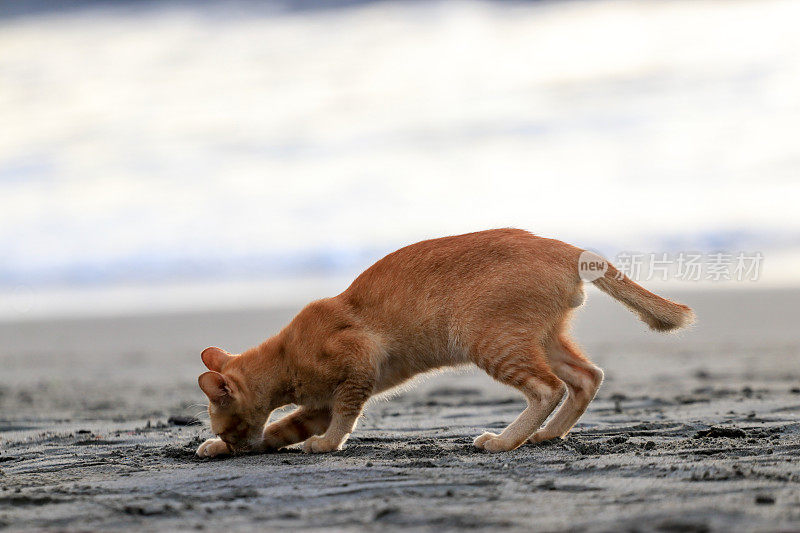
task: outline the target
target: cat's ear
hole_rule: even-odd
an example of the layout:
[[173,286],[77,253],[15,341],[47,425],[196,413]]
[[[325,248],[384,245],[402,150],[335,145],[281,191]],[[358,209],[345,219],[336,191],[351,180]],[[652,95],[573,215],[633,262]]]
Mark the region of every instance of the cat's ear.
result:
[[211,402],[219,404],[223,403],[232,397],[232,389],[227,379],[220,373],[213,371],[208,371],[199,376],[198,383],[201,389],[208,397]]
[[202,361],[209,370],[216,372],[220,372],[225,363],[234,356],[219,348],[215,347],[209,347],[204,350],[201,355]]

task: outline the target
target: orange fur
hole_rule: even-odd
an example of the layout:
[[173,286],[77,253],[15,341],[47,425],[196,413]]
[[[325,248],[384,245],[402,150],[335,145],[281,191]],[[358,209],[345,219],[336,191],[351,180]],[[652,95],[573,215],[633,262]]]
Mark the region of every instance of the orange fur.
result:
[[[582,282],[578,274],[578,259],[582,250],[560,241],[541,238],[519,229],[498,229],[419,242],[388,255],[363,272],[342,294],[308,304],[283,330],[257,347],[235,356],[213,347],[203,351],[203,361],[209,369],[198,382],[209,398],[212,431],[221,437],[204,442],[196,453],[205,457],[240,451],[268,451],[303,441],[307,452],[325,452],[340,449],[355,425],[366,401],[373,395],[394,388],[423,371],[474,363],[499,381],[521,390],[529,405],[500,435],[485,433],[477,438],[474,445],[488,451],[512,450],[525,442],[564,437],[583,413],[603,380],[602,371],[591,363],[568,338],[566,328],[570,312],[583,301]],[[665,330],[688,324],[692,319],[691,309],[648,292],[612,268],[594,284],[635,311],[654,329]],[[274,409],[289,404],[299,405],[296,411],[270,425],[266,422]],[[565,389],[568,397],[546,426],[539,428],[561,400]]]

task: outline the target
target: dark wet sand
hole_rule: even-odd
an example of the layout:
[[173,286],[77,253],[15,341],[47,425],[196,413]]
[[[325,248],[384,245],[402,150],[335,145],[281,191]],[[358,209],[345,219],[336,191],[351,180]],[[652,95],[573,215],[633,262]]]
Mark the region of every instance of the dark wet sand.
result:
[[281,528],[352,530],[425,529],[664,531],[747,531],[800,530],[800,336],[796,324],[799,291],[733,291],[683,294],[682,299],[696,308],[700,321],[692,332],[668,336],[655,334],[604,295],[593,292],[577,323],[576,336],[589,354],[606,370],[607,380],[594,403],[567,440],[494,455],[472,449],[471,440],[482,431],[502,429],[523,407],[521,396],[477,372],[436,375],[391,399],[373,402],[343,452],[311,457],[293,450],[267,455],[201,461],[193,450],[210,433],[201,426],[176,425],[169,417],[190,417],[202,410],[203,396],[196,387],[200,349],[215,344],[239,352],[283,326],[295,310],[281,310],[0,324],[0,528],[80,530],[276,529]]

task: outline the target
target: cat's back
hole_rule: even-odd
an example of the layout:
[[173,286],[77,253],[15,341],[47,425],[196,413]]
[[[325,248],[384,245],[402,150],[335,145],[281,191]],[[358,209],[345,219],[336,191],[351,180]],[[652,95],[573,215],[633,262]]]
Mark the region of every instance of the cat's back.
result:
[[454,297],[459,289],[472,291],[513,282],[521,283],[533,276],[565,272],[575,265],[581,250],[560,241],[539,237],[521,229],[503,228],[426,240],[407,246],[387,255],[363,272],[342,295],[357,305],[393,298],[398,300],[410,298]]

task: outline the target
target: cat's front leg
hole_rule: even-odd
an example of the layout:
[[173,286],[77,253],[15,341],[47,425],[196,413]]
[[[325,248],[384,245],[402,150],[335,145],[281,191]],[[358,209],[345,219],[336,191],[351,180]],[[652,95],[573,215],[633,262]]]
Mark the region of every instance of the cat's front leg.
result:
[[331,424],[326,432],[322,435],[312,436],[304,442],[303,450],[307,453],[324,453],[341,450],[344,443],[353,431],[360,413],[360,408],[358,413],[354,415],[347,415],[334,412]]
[[265,451],[276,450],[280,448],[304,441],[311,437],[324,433],[329,426],[331,419],[330,409],[326,408],[311,409],[306,407],[300,407],[281,419],[266,426],[263,432],[262,441],[257,451]]
[[320,436],[313,436],[306,440],[303,446],[303,451],[306,453],[326,453],[341,450],[344,443],[349,436],[349,432],[342,437],[336,436],[328,436],[324,435]]
[[334,402],[331,421],[324,435],[312,436],[305,441],[303,449],[307,453],[323,453],[340,450],[354,428],[366,402],[374,390],[374,380],[369,378],[347,380],[338,387],[334,395]]
[[223,455],[227,455],[231,453],[230,447],[220,438],[215,438],[207,440],[200,445],[195,454],[200,457],[214,457]]

